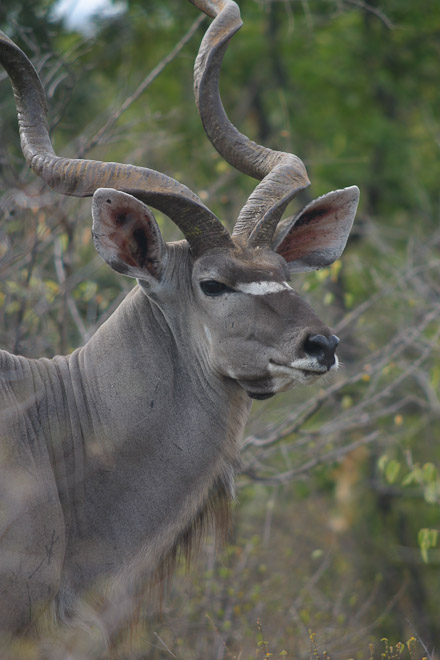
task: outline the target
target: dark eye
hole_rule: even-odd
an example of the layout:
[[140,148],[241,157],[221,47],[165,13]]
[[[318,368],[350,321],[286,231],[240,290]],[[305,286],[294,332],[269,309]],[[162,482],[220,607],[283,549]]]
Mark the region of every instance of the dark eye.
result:
[[232,289],[223,283],[215,280],[207,280],[200,283],[201,288],[205,295],[212,296],[218,296],[224,293],[232,291]]

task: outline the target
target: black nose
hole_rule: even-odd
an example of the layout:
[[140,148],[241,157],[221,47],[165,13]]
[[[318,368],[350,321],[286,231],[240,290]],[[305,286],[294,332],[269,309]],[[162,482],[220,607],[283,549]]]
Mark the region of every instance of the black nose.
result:
[[310,336],[306,339],[304,346],[305,351],[308,356],[315,357],[323,366],[324,364],[329,370],[335,362],[335,351],[340,340],[336,335],[332,335],[329,337],[319,334]]

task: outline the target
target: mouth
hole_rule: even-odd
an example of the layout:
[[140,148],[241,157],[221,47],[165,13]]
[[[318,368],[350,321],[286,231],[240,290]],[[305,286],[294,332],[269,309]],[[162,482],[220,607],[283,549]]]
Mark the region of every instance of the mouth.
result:
[[277,393],[286,391],[294,387],[298,384],[307,385],[313,384],[318,378],[338,368],[338,360],[336,356],[334,364],[329,367],[320,363],[316,358],[301,358],[287,364],[270,360],[268,364],[269,377],[258,379],[238,380],[239,384],[246,392],[250,398],[257,400],[265,400],[270,398]]
[[327,367],[317,368],[308,368],[290,367],[290,368],[299,370],[306,374],[322,374],[327,373],[329,369]]
[[301,374],[304,377],[308,378],[321,376],[331,371],[338,369],[339,362],[336,355],[332,365],[328,366],[321,363],[315,358],[302,358],[295,360],[289,364],[284,363],[279,363],[273,360],[269,360],[269,370],[272,376],[289,376],[295,380],[297,374]]
[[303,369],[298,369],[297,371],[301,372],[305,377],[318,377],[328,373],[329,370],[325,369],[321,370]]
[[318,378],[326,374],[330,371],[338,369],[338,362],[335,356],[335,363],[329,367],[320,363],[315,357],[310,359],[304,358],[298,359],[289,364],[281,363],[271,360],[269,363],[269,371],[273,380],[283,384],[279,391],[290,388],[297,384],[304,384],[306,385],[314,383]]

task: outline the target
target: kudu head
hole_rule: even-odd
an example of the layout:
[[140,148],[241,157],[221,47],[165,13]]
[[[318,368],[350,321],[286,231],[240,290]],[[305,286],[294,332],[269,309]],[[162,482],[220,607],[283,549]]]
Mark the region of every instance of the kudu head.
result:
[[[206,368],[221,378],[239,384],[251,397],[261,399],[299,383],[309,383],[338,365],[335,350],[339,340],[287,283],[291,273],[319,269],[338,259],[344,249],[357,207],[359,192],[356,186],[329,193],[312,202],[294,217],[281,221],[285,209],[296,193],[310,185],[304,165],[295,155],[270,150],[253,142],[234,127],[225,114],[219,94],[219,74],[222,58],[230,39],[242,25],[238,6],[231,0],[190,0],[193,4],[214,19],[204,37],[195,66],[195,96],[206,134],[217,151],[235,168],[261,181],[242,208],[231,235],[213,213],[186,187],[167,176],[150,169],[114,163],[59,158],[55,155],[48,135],[44,93],[35,70],[22,52],[3,34],[4,64],[12,80],[18,111],[23,152],[32,169],[57,191],[74,196],[93,196],[93,237],[98,252],[114,270],[137,279],[145,293],[182,332],[198,353]],[[186,241],[165,244],[148,204],[168,215],[182,231]]]

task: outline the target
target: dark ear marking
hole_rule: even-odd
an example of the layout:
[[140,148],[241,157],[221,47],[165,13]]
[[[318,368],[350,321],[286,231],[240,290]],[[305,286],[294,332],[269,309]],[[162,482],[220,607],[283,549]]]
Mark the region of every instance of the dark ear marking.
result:
[[121,212],[117,214],[115,218],[115,223],[118,225],[122,225],[126,223],[129,218],[129,216],[127,213]]
[[331,212],[330,208],[323,207],[312,211],[306,211],[299,217],[295,223],[295,228],[298,228],[302,226],[311,224],[320,220]]
[[110,189],[99,189],[94,196],[92,210],[94,221],[93,235],[96,248],[105,261],[117,272],[136,278],[147,280],[152,277],[156,280],[160,280],[163,264],[163,258],[166,253],[166,246],[162,239],[160,232],[152,212],[145,204],[129,194]]
[[143,227],[138,226],[133,232],[133,243],[134,241],[133,249],[133,253],[135,256],[137,263],[142,267],[146,266],[148,260],[147,257],[148,252],[149,242],[147,235]]

